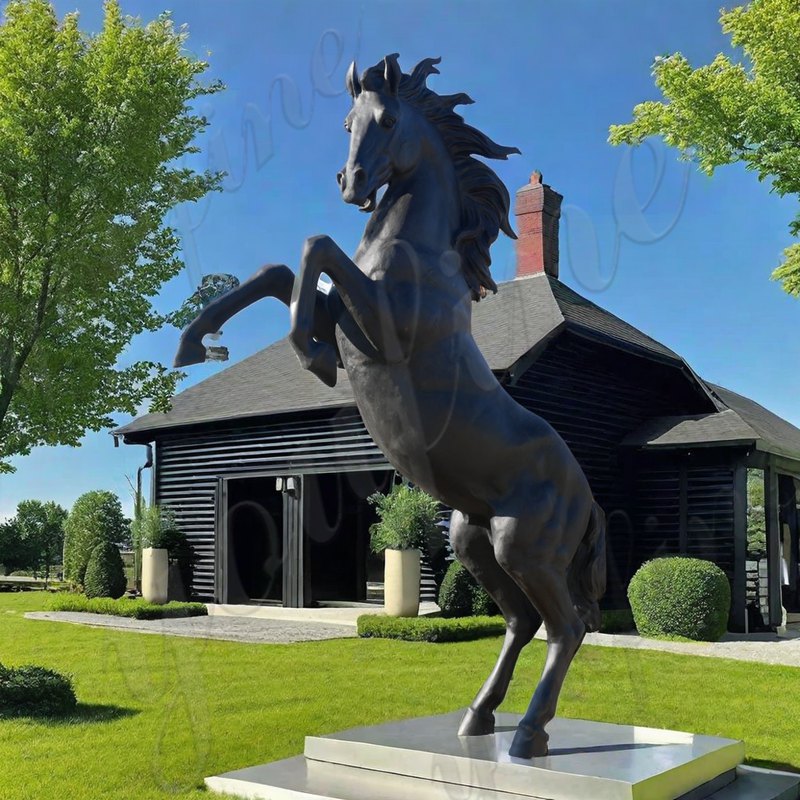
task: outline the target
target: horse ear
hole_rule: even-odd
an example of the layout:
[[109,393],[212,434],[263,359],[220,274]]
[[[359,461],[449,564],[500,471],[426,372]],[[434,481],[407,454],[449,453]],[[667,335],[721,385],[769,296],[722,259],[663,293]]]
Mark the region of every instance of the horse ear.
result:
[[354,99],[361,93],[362,89],[358,75],[357,67],[355,60],[351,64],[346,77],[346,89],[353,99]]
[[384,77],[387,91],[391,96],[396,96],[398,91],[402,75],[402,71],[398,63],[399,54],[392,54],[386,56],[384,60]]

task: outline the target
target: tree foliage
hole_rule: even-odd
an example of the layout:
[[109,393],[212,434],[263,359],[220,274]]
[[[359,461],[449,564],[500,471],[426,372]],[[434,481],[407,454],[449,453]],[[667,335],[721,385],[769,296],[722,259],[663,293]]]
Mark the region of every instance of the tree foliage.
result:
[[127,585],[122,558],[118,547],[110,542],[106,541],[98,544],[92,552],[87,565],[84,582],[84,592],[87,598],[108,597],[115,599],[120,598],[125,592]]
[[765,492],[764,473],[762,469],[747,469],[747,507],[746,514],[747,536],[747,556],[758,559],[765,557],[767,552],[766,535]]
[[[681,53],[655,59],[653,70],[654,80],[664,97],[664,102],[648,101],[635,106],[633,122],[611,126],[609,139],[612,144],[640,144],[647,136],[660,135],[668,145],[679,148],[683,158],[695,160],[703,171],[711,175],[718,166],[739,162],[758,174],[759,180],[770,179],[773,189],[781,195],[800,193],[800,6],[796,0],[754,0],[748,5],[721,12],[720,24],[735,47],[741,48],[743,59],[737,63],[721,53],[708,65],[694,69]],[[772,274],[789,294],[800,296],[800,242],[784,250],[784,260]],[[793,236],[800,236],[800,213],[789,227]]]
[[164,410],[180,375],[152,362],[139,361],[117,369],[118,359],[135,334],[156,330],[165,322],[150,303],[162,284],[181,269],[177,233],[163,223],[166,212],[181,202],[195,201],[219,186],[219,175],[191,171],[178,159],[197,150],[191,143],[206,126],[205,118],[191,112],[190,102],[222,87],[218,84],[202,85],[197,78],[208,66],[185,52],[186,31],[176,31],[166,14],[147,24],[122,16],[117,0],[106,0],[103,30],[92,37],[79,31],[77,14],[67,14],[60,22],[47,0],[10,0],[0,30],[0,471],[9,471],[8,457],[28,453],[35,445],[77,444],[87,430],[99,430],[112,424],[111,412],[133,414],[144,399],[151,398],[153,410]]
[[93,551],[100,543],[107,542],[117,545],[128,537],[127,524],[122,512],[120,500],[114,493],[107,491],[90,491],[79,497],[70,512],[65,523],[64,572],[65,578],[79,585],[84,584],[87,565]]
[[16,518],[0,523],[0,562],[6,576],[18,570],[27,568],[32,558],[26,543],[20,533]]
[[26,500],[19,503],[17,507],[16,522],[18,530],[28,553],[28,567],[36,572],[44,572],[45,578],[49,579],[51,567],[61,561],[64,539],[64,524],[67,517],[67,511],[53,501],[43,502],[36,500]]

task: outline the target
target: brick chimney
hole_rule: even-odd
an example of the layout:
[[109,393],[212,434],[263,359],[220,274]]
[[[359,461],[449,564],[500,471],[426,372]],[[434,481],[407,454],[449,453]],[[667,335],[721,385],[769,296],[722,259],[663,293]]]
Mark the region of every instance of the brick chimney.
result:
[[516,194],[515,216],[518,239],[516,243],[517,265],[515,278],[524,277],[544,272],[553,277],[558,278],[559,245],[558,241],[560,210],[563,197],[549,186],[542,183],[542,174],[535,170],[531,176],[530,183],[519,189]]

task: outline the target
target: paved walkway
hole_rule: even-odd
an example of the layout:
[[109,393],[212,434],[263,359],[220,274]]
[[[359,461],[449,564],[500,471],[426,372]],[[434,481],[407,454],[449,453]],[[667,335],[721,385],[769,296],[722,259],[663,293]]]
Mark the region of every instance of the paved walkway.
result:
[[[209,616],[184,619],[146,621],[77,612],[31,612],[25,616],[32,619],[60,621],[141,632],[255,643],[281,643],[354,637],[357,618],[363,613],[383,613],[382,606],[367,604],[332,607],[295,609],[272,606],[228,606],[210,604]],[[800,626],[790,626],[787,635],[761,634],[742,635],[728,634],[716,643],[690,643],[662,641],[642,638],[635,634],[588,634],[584,642],[590,645],[653,650],[707,657],[719,657],[753,662],[800,667]],[[434,614],[439,610],[434,603],[422,603],[420,615]],[[542,628],[536,637],[543,640],[547,634]]]
[[[748,636],[732,634],[726,634],[721,641],[712,643],[706,642],[695,643],[663,641],[643,638],[635,634],[613,634],[593,633],[586,636],[585,643],[592,645],[653,650],[707,657],[716,657],[755,662],[800,667],[800,632],[791,632],[785,637],[779,637],[773,634],[752,634]],[[536,638],[545,636],[541,632]]]
[[302,621],[266,619],[255,617],[211,616],[156,620],[139,620],[121,617],[80,612],[54,612],[30,612],[25,615],[28,619],[62,622],[144,633],[231,641],[247,643],[284,643],[356,637],[355,626]]

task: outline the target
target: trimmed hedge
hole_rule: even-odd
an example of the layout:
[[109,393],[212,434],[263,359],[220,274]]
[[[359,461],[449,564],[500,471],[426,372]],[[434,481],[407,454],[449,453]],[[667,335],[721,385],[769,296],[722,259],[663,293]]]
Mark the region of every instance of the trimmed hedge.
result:
[[127,585],[122,558],[118,546],[109,542],[101,542],[94,549],[87,565],[84,582],[84,592],[87,598],[99,598],[104,597],[118,599],[125,593]]
[[33,665],[27,665],[11,668],[0,665],[0,718],[7,717],[32,716],[38,717],[68,715],[76,709],[77,702],[71,680],[55,671]]
[[443,617],[451,618],[475,616],[495,616],[499,614],[499,610],[494,602],[488,594],[475,580],[472,576],[460,562],[453,560],[447,571],[439,591],[438,604]]
[[363,638],[386,638],[422,642],[440,642],[463,641],[501,635],[506,631],[505,621],[500,617],[474,617],[452,618],[431,617],[399,618],[377,615],[362,615],[357,619],[358,635]]
[[117,600],[106,597],[102,597],[89,599],[82,595],[72,594],[63,594],[55,597],[50,608],[55,611],[66,611],[81,612],[119,616],[144,620],[204,616],[208,614],[207,607],[201,603],[171,602],[161,605],[149,603],[142,599],[130,599],[124,598]]
[[667,557],[646,562],[636,573],[629,584],[628,595],[637,629],[641,635],[650,637],[679,636],[700,641],[717,641],[726,631],[731,599],[729,582],[724,572],[711,561],[682,557]]

